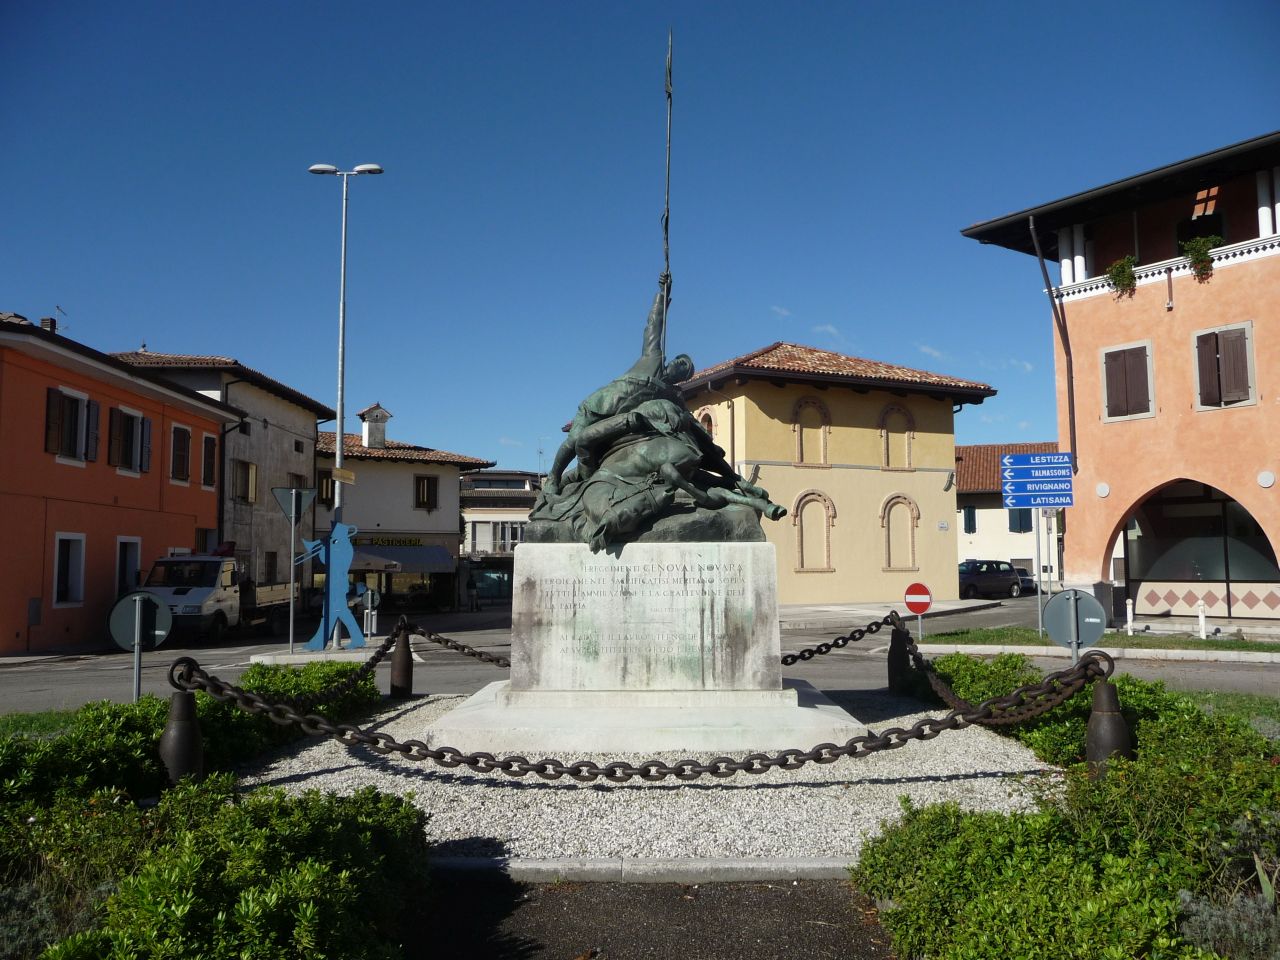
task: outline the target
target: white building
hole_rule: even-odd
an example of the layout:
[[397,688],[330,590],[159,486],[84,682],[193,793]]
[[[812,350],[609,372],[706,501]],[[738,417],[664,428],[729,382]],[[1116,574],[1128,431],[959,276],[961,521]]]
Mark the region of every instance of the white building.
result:
[[[358,413],[363,425],[361,434],[345,434],[343,469],[353,473],[356,481],[343,487],[343,522],[355,526],[356,559],[351,572],[366,574],[368,585],[388,595],[392,606],[412,600],[442,608],[454,606],[457,595],[456,577],[461,526],[459,472],[493,466],[493,462],[456,453],[390,440],[386,436],[386,422],[393,416],[377,403]],[[318,445],[317,529],[328,530],[333,520],[335,433],[321,432]]]
[[[235,544],[234,553],[254,580],[265,585],[290,581],[290,522],[271,492],[274,487],[314,488],[315,482],[317,423],[336,416],[331,408],[230,357],[151,353],[144,347],[138,351],[113,354],[118,359],[245,411],[244,420],[223,430],[222,444],[206,434],[199,442],[217,451],[219,477],[218,540]],[[313,536],[313,511],[306,511],[297,528],[298,543]],[[309,565],[299,572],[299,582],[307,584]],[[204,543],[197,546],[211,550],[218,544]]]
[[494,469],[462,474],[461,482],[461,505],[463,521],[462,552],[467,561],[468,572],[475,580],[482,600],[505,600],[510,598],[515,546],[524,541],[524,531],[541,486],[541,475],[536,472]]
[[[1006,560],[1036,576],[1035,516],[1032,509],[1006,509],[1002,501],[999,457],[1006,453],[1018,454],[1058,452],[1057,442],[956,445],[957,559]],[[1040,562],[1043,575],[1056,582],[1060,580],[1060,511],[1047,511],[1040,517]]]

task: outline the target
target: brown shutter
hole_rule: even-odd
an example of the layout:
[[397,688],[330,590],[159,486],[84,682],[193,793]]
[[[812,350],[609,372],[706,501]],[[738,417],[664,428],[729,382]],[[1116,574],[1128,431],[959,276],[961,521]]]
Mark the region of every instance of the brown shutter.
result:
[[1201,406],[1217,406],[1221,401],[1221,394],[1219,382],[1218,351],[1219,347],[1218,334],[1212,332],[1200,335],[1196,339],[1197,364],[1199,379],[1199,395]]
[[56,388],[51,387],[46,390],[46,421],[45,452],[58,454],[60,450],[62,423],[62,392]]
[[434,510],[438,508],[438,477],[431,476],[427,478],[427,506],[428,510]]
[[1104,355],[1104,366],[1106,397],[1106,416],[1111,417],[1125,416],[1129,413],[1127,393],[1125,383],[1125,367],[1123,351],[1114,351]]
[[121,410],[112,406],[109,410],[108,425],[108,454],[107,461],[109,465],[117,466],[121,464],[122,457],[123,427]]
[[100,406],[98,401],[88,400],[86,406],[86,429],[84,459],[88,461],[96,461],[98,456],[100,425]]
[[150,471],[152,451],[152,419],[144,417],[141,422],[141,441],[139,470],[144,473]]
[[1247,331],[1242,328],[1236,328],[1218,332],[1221,399],[1223,403],[1235,403],[1250,400],[1250,388],[1248,372]]
[[1145,347],[1135,347],[1124,351],[1126,372],[1126,382],[1129,414],[1150,413],[1151,406],[1148,385],[1148,375],[1147,352]]

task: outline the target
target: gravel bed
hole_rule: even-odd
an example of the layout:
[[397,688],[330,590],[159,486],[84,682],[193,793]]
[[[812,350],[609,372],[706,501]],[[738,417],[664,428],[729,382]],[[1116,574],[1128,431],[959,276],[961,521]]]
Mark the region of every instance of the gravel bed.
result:
[[[556,781],[473,773],[347,747],[334,740],[304,740],[266,758],[260,765],[240,772],[245,786],[276,786],[292,792],[314,789],[346,795],[365,785],[409,797],[428,814],[427,835],[437,856],[531,858],[855,858],[864,839],[901,815],[900,796],[908,796],[918,805],[951,800],[971,810],[1014,811],[1034,808],[1027,776],[1051,771],[1018,743],[977,726],[866,757],[717,780],[581,784],[566,777]],[[389,733],[398,740],[420,738],[430,723],[466,698],[428,697],[381,710],[364,726]],[[920,703],[881,693],[856,693],[840,704],[874,729],[910,725],[923,716],[940,716],[944,711],[919,712]],[[637,762],[655,758],[670,762],[688,755],[660,754],[563,756],[558,759]]]

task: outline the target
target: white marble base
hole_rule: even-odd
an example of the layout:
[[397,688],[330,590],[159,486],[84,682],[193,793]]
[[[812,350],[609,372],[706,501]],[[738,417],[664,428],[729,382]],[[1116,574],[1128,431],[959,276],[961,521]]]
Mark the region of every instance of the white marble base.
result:
[[[807,749],[824,742],[840,744],[867,731],[864,726],[805,681],[786,679],[781,691],[664,691],[665,703],[643,704],[644,692],[609,691],[537,693],[515,697],[518,705],[502,705],[510,697],[508,681],[493,682],[432,725],[421,738],[432,748],[450,746],[465,752],[483,751],[498,755],[520,754],[531,760],[554,755],[567,762],[575,758],[567,754],[647,754],[682,750],[706,758],[717,753]],[[735,693],[743,698],[734,704]]]

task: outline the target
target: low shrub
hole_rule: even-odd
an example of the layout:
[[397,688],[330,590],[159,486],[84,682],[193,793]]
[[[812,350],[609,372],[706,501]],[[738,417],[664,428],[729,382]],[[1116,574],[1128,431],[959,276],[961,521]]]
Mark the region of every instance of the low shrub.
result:
[[[86,960],[99,957],[212,958],[324,957],[385,958],[397,956],[406,932],[401,926],[411,904],[426,890],[425,816],[407,801],[366,788],[347,798],[311,792],[292,799],[279,791],[258,791],[238,798],[231,776],[220,776],[200,784],[185,783],[167,792],[155,809],[124,816],[140,825],[119,848],[127,846],[133,856],[105,859],[87,854],[114,889],[100,911],[100,926],[73,934],[42,955],[50,960]],[[66,846],[56,833],[75,829],[60,809],[28,826],[26,842],[49,857]]]

